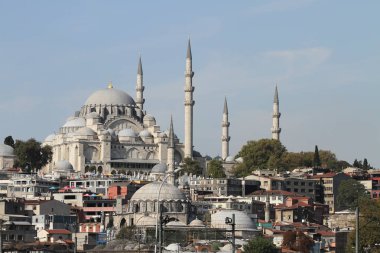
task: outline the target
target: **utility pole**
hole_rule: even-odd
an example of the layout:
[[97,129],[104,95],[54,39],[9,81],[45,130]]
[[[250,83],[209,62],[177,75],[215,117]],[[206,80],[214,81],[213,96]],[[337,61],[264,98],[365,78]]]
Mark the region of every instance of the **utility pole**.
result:
[[355,214],[356,222],[355,235],[356,233],[355,242],[355,253],[359,253],[359,206],[357,206],[356,209]]
[[235,253],[236,252],[235,245],[235,224],[236,226],[235,219],[235,214],[232,214],[232,218],[226,217],[225,220],[225,224],[231,225],[232,227],[232,231],[231,229],[232,235],[232,253]]

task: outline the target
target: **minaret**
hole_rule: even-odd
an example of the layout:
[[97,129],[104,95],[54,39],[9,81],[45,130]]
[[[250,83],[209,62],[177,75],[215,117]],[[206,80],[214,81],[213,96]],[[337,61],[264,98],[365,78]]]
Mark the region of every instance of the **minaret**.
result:
[[270,218],[270,207],[269,194],[267,194],[266,202],[265,207],[265,222],[269,222]]
[[143,111],[143,107],[145,100],[143,97],[143,92],[145,88],[143,85],[143,73],[142,66],[141,57],[140,55],[139,59],[137,75],[136,90],[136,104],[140,109],[141,113]]
[[274,98],[273,109],[273,123],[271,131],[272,131],[272,139],[279,140],[280,140],[280,134],[281,130],[279,121],[281,114],[279,111],[279,102],[277,85],[276,85]]
[[230,142],[229,129],[230,123],[228,120],[228,110],[227,101],[225,97],[223,114],[222,127],[222,159],[225,160],[229,155],[229,140]]
[[174,174],[175,158],[174,154],[175,150],[174,136],[173,123],[172,116],[171,118],[168,140],[167,155],[167,169],[168,167],[167,173],[170,174],[172,174],[168,177],[168,181],[169,183],[174,185],[175,181]]
[[185,103],[184,101],[185,109],[185,138],[184,142],[185,146],[184,155],[185,158],[193,158],[193,109],[194,103],[193,96],[194,88],[192,85],[192,80],[194,73],[192,70],[192,58],[190,40],[189,38],[188,43],[186,62],[185,79]]

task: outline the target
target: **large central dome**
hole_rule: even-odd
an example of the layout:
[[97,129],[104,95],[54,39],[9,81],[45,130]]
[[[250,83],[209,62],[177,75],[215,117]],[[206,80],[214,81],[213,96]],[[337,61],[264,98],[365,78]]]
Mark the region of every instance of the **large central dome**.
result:
[[125,92],[117,89],[111,88],[107,88],[105,89],[99,90],[95,92],[86,100],[85,105],[135,105],[135,102],[132,97]]

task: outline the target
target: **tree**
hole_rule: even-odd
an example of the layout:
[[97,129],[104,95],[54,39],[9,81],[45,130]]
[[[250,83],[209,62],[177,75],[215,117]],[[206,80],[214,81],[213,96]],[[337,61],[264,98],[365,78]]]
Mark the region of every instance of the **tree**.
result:
[[244,246],[244,252],[249,253],[277,253],[278,251],[275,245],[268,239],[266,239],[260,236],[258,236],[254,238],[248,241],[249,242],[245,245]]
[[288,231],[284,233],[283,240],[283,247],[289,249],[294,250],[298,252],[305,253],[309,253],[314,243],[314,242],[311,238],[300,231]]
[[353,210],[357,207],[360,200],[369,198],[369,197],[365,189],[364,185],[357,181],[357,180],[352,179],[348,179],[341,182],[338,189],[337,202],[337,210],[342,210],[349,209]]
[[226,176],[224,169],[222,165],[222,161],[214,159],[208,163],[207,170],[207,175],[212,178],[225,178]]
[[183,162],[182,167],[183,168],[182,172],[186,172],[189,174],[198,175],[202,175],[203,173],[203,169],[200,167],[199,162],[190,158],[185,158]]
[[316,167],[320,167],[321,165],[320,157],[319,154],[318,147],[316,144],[315,149],[313,161],[313,166]]
[[53,153],[51,147],[47,145],[41,147],[41,143],[32,138],[26,141],[16,140],[15,146],[14,148],[17,159],[14,164],[18,167],[24,168],[27,172],[31,172],[33,168],[34,169],[39,170],[44,166],[50,162],[51,162]]
[[258,169],[285,170],[281,163],[282,158],[286,151],[286,148],[282,145],[280,141],[276,140],[268,139],[263,139],[256,141],[248,141],[246,145],[244,145],[236,157],[243,157],[243,163],[235,165],[233,171],[234,175],[239,177],[249,175],[253,170]]
[[[375,244],[379,243],[380,232],[379,228],[380,224],[380,200],[366,198],[359,201],[360,218],[359,223],[359,252],[363,252],[380,253],[380,248]],[[349,234],[346,250],[347,253],[353,253],[355,248],[355,231],[353,231]],[[365,251],[364,247],[365,248],[370,248],[370,251]]]
[[13,136],[7,136],[4,140],[4,144],[12,147],[13,149],[15,144],[15,143],[12,137]]
[[135,238],[134,236],[136,232],[136,230],[135,226],[123,226],[119,231],[116,236],[116,239],[123,239],[134,240]]
[[368,170],[369,168],[368,162],[366,158],[364,158],[363,163],[363,168],[364,170]]
[[353,166],[357,168],[360,168],[361,166],[361,165],[356,158],[353,163]]

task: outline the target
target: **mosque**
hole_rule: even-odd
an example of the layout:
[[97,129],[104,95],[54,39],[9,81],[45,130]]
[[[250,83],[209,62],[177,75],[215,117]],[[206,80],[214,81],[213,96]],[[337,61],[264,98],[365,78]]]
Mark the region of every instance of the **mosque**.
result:
[[[44,141],[42,145],[51,145],[53,152],[52,162],[43,169],[46,174],[56,171],[63,173],[79,172],[83,173],[89,170],[95,170],[100,173],[123,172],[127,174],[140,173],[149,174],[152,168],[157,164],[166,164],[171,171],[176,163],[180,163],[185,158],[197,159],[204,167],[204,159],[193,148],[193,109],[195,102],[193,98],[194,94],[191,45],[189,40],[187,49],[185,73],[185,85],[184,118],[185,122],[184,137],[184,144],[180,141],[174,133],[170,136],[169,131],[164,131],[156,123],[156,119],[145,111],[144,104],[145,100],[144,95],[143,72],[141,56],[138,63],[136,87],[136,95],[135,99],[125,92],[116,88],[110,83],[107,88],[96,91],[88,97],[83,106],[61,127],[57,133],[49,135]],[[229,128],[227,100],[225,99],[222,126],[222,159],[228,163],[235,159],[229,155]],[[279,139],[280,130],[279,123],[280,118],[278,96],[276,86],[273,113],[272,138]],[[171,129],[174,130],[171,121]]]

